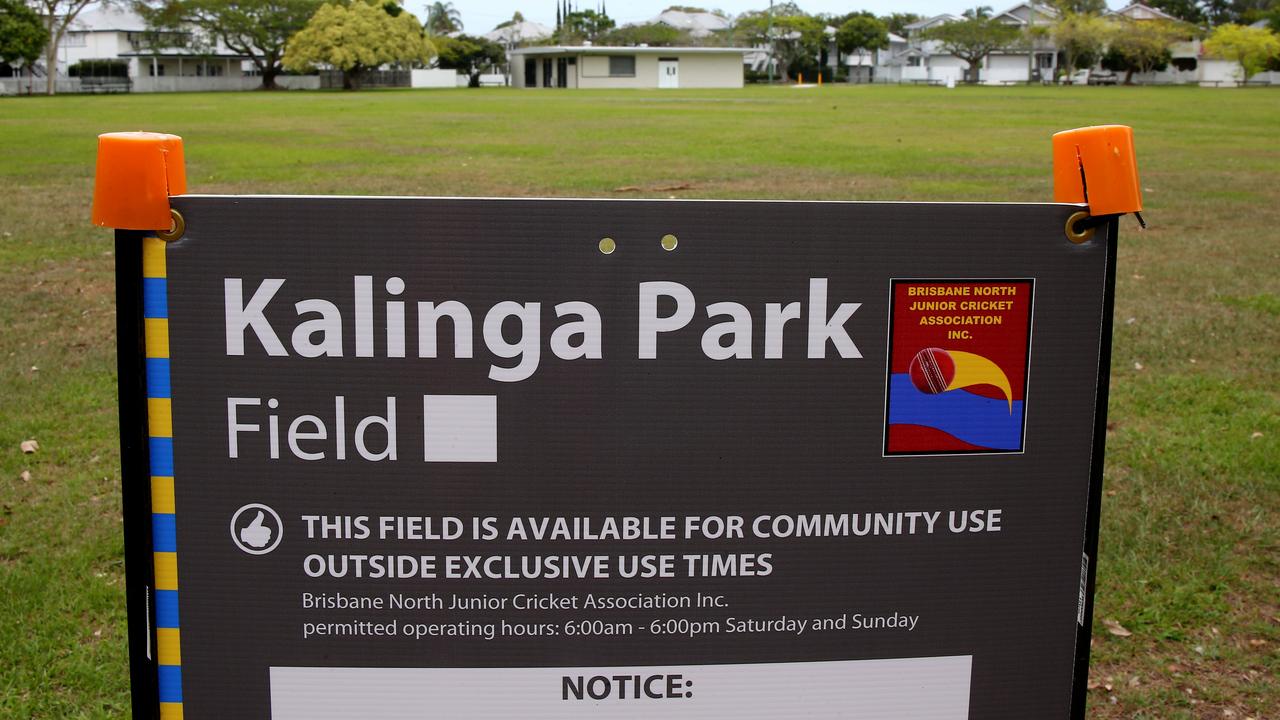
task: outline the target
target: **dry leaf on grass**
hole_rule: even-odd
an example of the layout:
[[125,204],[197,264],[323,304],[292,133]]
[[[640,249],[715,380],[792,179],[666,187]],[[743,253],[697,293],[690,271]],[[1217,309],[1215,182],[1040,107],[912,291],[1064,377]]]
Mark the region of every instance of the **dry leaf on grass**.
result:
[[1103,624],[1109,633],[1119,637],[1128,637],[1132,635],[1132,633],[1118,622],[1112,619],[1104,619]]
[[39,450],[39,444],[35,439],[23,441],[20,445],[21,451],[26,454],[32,454]]
[[29,470],[25,470],[20,473],[20,479],[24,482],[30,482],[32,478],[32,474]]

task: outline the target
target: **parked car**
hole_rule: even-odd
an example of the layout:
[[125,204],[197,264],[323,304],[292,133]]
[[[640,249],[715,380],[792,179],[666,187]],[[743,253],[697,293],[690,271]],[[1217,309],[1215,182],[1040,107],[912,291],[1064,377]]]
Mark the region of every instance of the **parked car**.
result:
[[1097,70],[1095,71],[1089,71],[1087,82],[1088,85],[1118,85],[1118,77],[1114,72],[1103,70]]
[[1059,79],[1059,83],[1063,84],[1086,85],[1114,85],[1118,84],[1118,77],[1114,72],[1103,70],[1080,69],[1068,76],[1064,74]]

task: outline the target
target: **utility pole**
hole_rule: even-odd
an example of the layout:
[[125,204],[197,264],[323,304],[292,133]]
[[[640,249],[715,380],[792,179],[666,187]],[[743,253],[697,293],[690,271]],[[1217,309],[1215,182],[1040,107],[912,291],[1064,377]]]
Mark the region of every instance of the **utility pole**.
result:
[[774,49],[773,26],[773,9],[774,5],[773,0],[770,0],[767,29],[768,45],[768,54],[766,60],[768,71],[768,82],[771,86],[774,81]]
[[1028,5],[1029,11],[1028,30],[1027,28],[1029,51],[1029,61],[1028,84],[1036,79],[1037,64],[1035,26],[1036,12],[1036,4],[1037,0],[1031,0]]

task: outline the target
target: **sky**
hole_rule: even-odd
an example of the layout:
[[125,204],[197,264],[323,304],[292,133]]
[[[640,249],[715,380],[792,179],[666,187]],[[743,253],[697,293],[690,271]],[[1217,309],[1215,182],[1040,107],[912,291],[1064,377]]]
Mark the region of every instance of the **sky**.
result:
[[[798,5],[808,13],[840,14],[858,10],[869,10],[881,15],[897,12],[913,12],[927,17],[948,12],[957,14],[974,5],[991,5],[998,11],[1016,4],[1017,0],[888,0],[799,0]],[[529,20],[554,27],[557,0],[453,0],[455,6],[461,13],[465,31],[469,34],[485,34],[519,10]],[[619,24],[649,20],[670,5],[709,7],[734,15],[745,11],[768,8],[768,0],[709,0],[705,3],[686,0],[606,0],[606,8],[610,16]],[[426,2],[411,0],[404,4],[424,21]],[[598,0],[578,0],[579,8],[594,9]]]

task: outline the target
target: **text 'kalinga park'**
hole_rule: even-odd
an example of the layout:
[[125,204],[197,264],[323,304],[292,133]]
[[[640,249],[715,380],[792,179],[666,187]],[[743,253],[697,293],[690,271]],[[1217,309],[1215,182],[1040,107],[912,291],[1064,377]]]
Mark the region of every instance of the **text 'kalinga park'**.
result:
[[[351,300],[343,303],[351,318],[349,327],[339,303],[323,298],[293,298],[294,318],[286,325],[272,323],[289,300],[278,298],[287,280],[273,277],[259,281],[246,302],[246,284],[243,278],[224,278],[226,354],[243,357],[255,343],[270,357],[340,358],[351,349],[355,358],[406,358],[410,326],[416,330],[416,358],[474,358],[476,313],[460,300],[415,301],[416,324],[407,323],[406,282],[397,276],[381,282],[385,292],[375,299],[374,276],[353,276]],[[807,301],[768,302],[754,311],[741,303],[721,300],[701,305],[707,319],[714,321],[702,334],[700,348],[712,360],[752,359],[755,331],[762,328],[764,359],[782,359],[788,322],[804,320],[792,331],[805,333],[807,359],[826,359],[829,344],[839,358],[854,359],[863,357],[845,325],[862,303],[840,302],[828,313],[828,281],[824,278],[808,278]],[[516,383],[530,378],[539,366],[543,344],[542,303],[502,300],[487,308],[480,323],[480,338],[494,361],[487,372],[490,380]],[[659,357],[659,336],[683,329],[694,320],[700,303],[690,288],[678,282],[654,281],[638,285],[638,314],[633,336],[638,339],[637,359],[654,360]],[[602,359],[605,355],[601,314],[592,303],[566,300],[553,305],[556,321],[547,343],[551,352],[559,360]],[[440,324],[447,318],[452,330],[452,349],[441,349]],[[345,344],[347,328],[353,333],[354,348]],[[509,339],[511,326],[519,328],[514,341]]]

